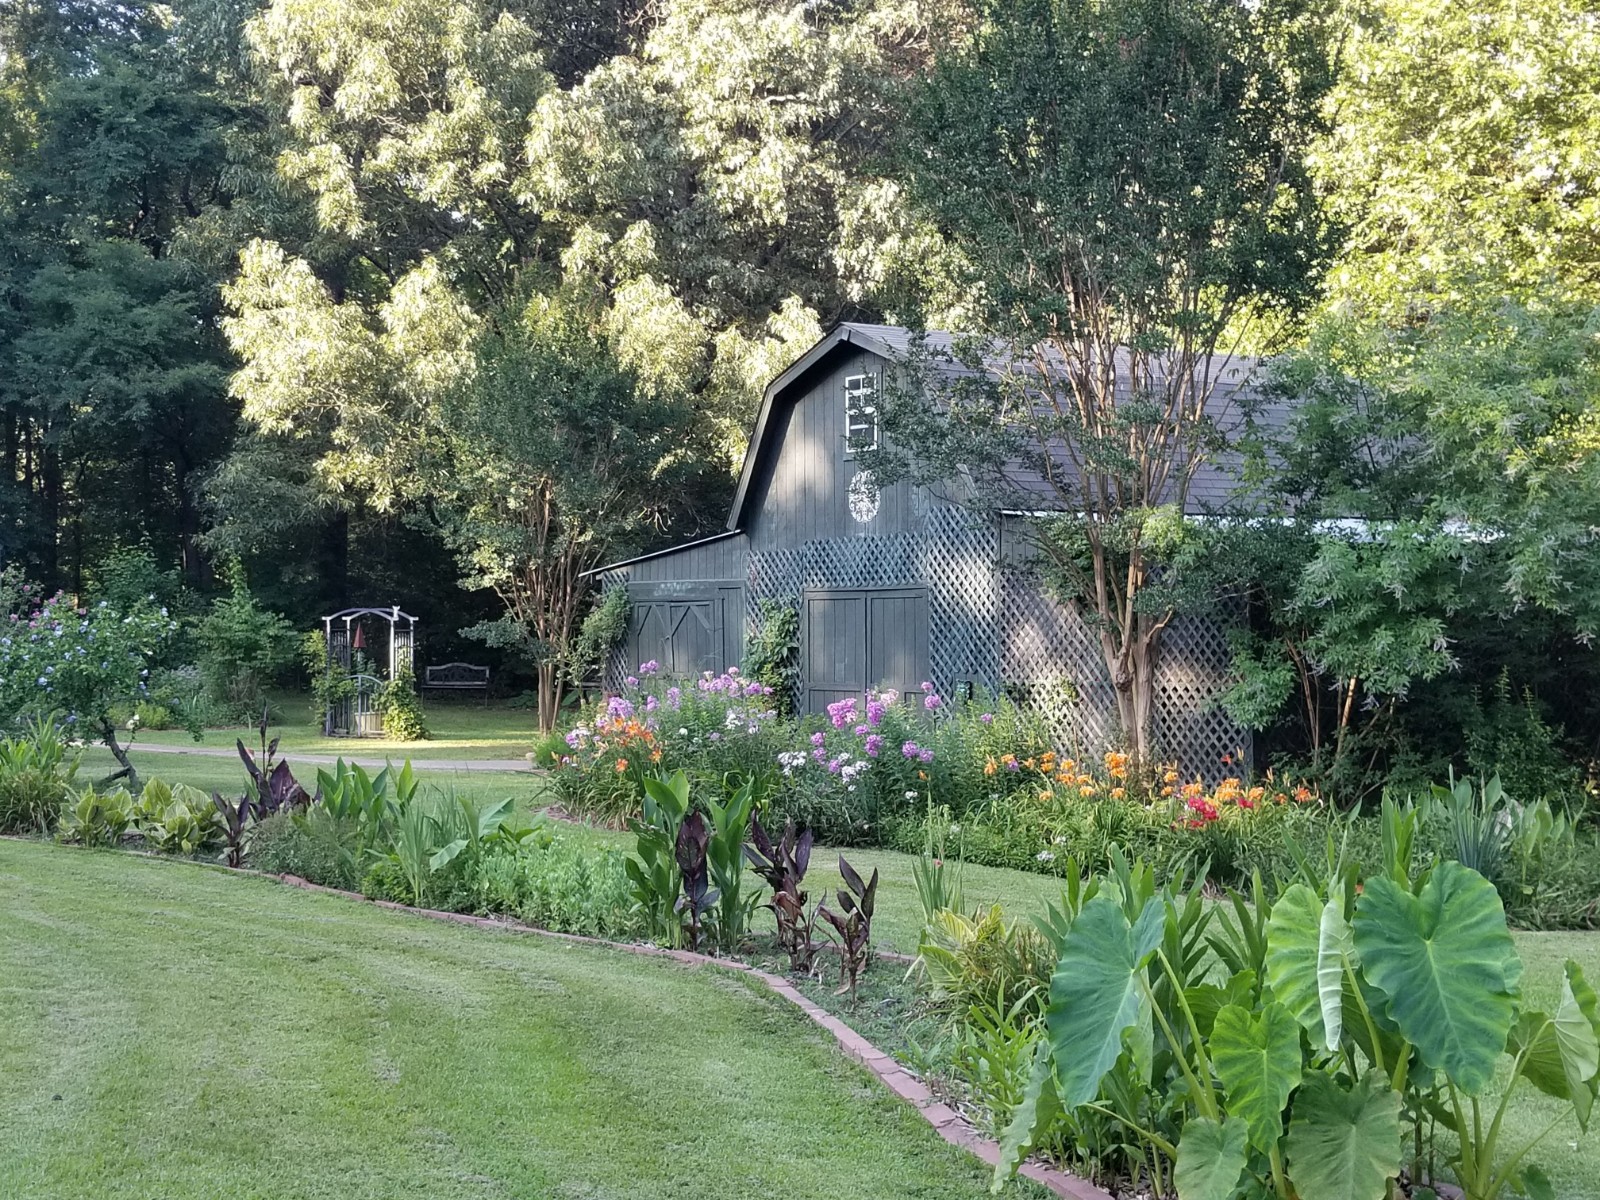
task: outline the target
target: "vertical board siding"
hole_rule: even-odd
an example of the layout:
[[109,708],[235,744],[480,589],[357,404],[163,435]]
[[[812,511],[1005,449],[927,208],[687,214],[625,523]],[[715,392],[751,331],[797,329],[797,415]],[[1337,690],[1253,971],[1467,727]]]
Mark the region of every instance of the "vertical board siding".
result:
[[753,483],[755,494],[748,531],[753,551],[793,547],[812,540],[879,537],[915,530],[930,501],[925,491],[904,482],[879,490],[877,514],[861,522],[850,513],[849,489],[858,469],[846,450],[845,380],[854,375],[873,373],[883,382],[891,365],[879,356],[848,346],[821,367],[793,398],[781,398],[774,406],[767,465]]
[[[1009,692],[1043,710],[1065,745],[1092,754],[1117,740],[1114,698],[1093,631],[1047,595],[1030,563],[1037,551],[1027,521],[983,517],[905,483],[881,490],[872,518],[858,521],[849,510],[849,486],[857,471],[845,448],[844,380],[851,375],[889,370],[887,360],[846,344],[776,401],[769,419],[771,443],[755,474],[747,528],[739,534],[609,570],[600,576],[603,587],[625,586],[643,609],[634,634],[608,663],[607,684],[614,688],[639,662],[633,651],[661,645],[674,655],[671,670],[719,670],[740,662],[748,637],[759,629],[761,599],[796,607],[801,617],[801,706],[812,711],[880,684],[913,691],[924,678],[949,697],[969,686]],[[1227,646],[1220,627],[1213,622],[1177,621],[1168,630],[1157,686],[1157,738],[1186,772],[1214,776],[1222,755],[1250,745],[1249,735],[1227,720],[1215,701],[1227,681]]]

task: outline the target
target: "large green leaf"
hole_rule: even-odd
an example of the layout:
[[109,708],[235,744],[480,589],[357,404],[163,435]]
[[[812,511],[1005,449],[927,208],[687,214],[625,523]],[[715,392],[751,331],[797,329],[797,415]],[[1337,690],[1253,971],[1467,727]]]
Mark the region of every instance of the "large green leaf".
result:
[[1208,982],[1186,988],[1184,995],[1202,1037],[1209,1038],[1218,1012],[1230,1003],[1249,1008],[1255,1006],[1256,976],[1252,971],[1243,970],[1233,975],[1222,987]]
[[1057,1090],[1049,1043],[1042,1039],[1035,1046],[1029,1079],[1022,1099],[1001,1136],[1000,1151],[990,1189],[994,1193],[999,1193],[1016,1172],[1022,1161],[1063,1112]]
[[1219,1122],[1205,1117],[1193,1117],[1185,1124],[1179,1144],[1174,1176],[1179,1200],[1232,1200],[1237,1191],[1240,1177],[1247,1163],[1246,1130],[1238,1120]]
[[1135,923],[1130,925],[1119,903],[1107,896],[1098,896],[1086,903],[1071,925],[1052,979],[1046,1021],[1062,1103],[1070,1109],[1094,1099],[1104,1075],[1113,1067],[1122,1049],[1124,1032],[1137,1022],[1142,1001],[1137,977],[1162,937],[1166,912],[1159,901],[1147,901]]
[[1581,1128],[1586,1131],[1600,1085],[1600,999],[1586,980],[1580,966],[1569,959],[1566,963],[1561,1001],[1554,1018],[1552,1028],[1573,1105]]
[[1275,997],[1310,1034],[1315,1044],[1337,1050],[1342,1034],[1343,960],[1353,955],[1350,926],[1344,917],[1341,902],[1337,897],[1324,902],[1306,884],[1294,884],[1275,902],[1267,927],[1266,979]]
[[1300,1082],[1302,1069],[1300,1027],[1282,1004],[1268,1003],[1257,1018],[1241,1006],[1229,1005],[1218,1012],[1210,1043],[1211,1060],[1226,1091],[1226,1106],[1229,1116],[1245,1121],[1251,1144],[1264,1153],[1272,1151],[1283,1132],[1283,1112],[1291,1092]]
[[1388,1181],[1399,1173],[1401,1162],[1400,1095],[1390,1089],[1382,1072],[1372,1071],[1352,1091],[1346,1091],[1331,1076],[1317,1071],[1307,1076],[1297,1093],[1287,1137],[1287,1169],[1298,1195],[1313,1200],[1385,1200]]
[[1423,1061],[1446,1074],[1461,1090],[1477,1095],[1491,1080],[1514,1019],[1515,977],[1520,971],[1499,897],[1491,884],[1476,872],[1452,861],[1437,866],[1418,895],[1412,895],[1386,877],[1370,878],[1357,904],[1353,939],[1365,976],[1385,995],[1388,1012],[1405,1038],[1415,1045]]
[[1521,1059],[1519,1073],[1542,1091],[1559,1099],[1568,1100],[1571,1096],[1571,1088],[1562,1060],[1561,1048],[1557,1040],[1552,1019],[1544,1012],[1528,1011],[1519,1015],[1508,1039],[1507,1052]]

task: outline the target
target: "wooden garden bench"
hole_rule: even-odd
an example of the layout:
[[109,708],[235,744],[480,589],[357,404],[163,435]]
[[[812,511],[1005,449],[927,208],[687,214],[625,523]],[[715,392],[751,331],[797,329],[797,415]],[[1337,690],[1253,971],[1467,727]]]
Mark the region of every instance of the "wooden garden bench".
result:
[[452,662],[426,667],[421,690],[425,693],[429,691],[481,692],[487,707],[490,667],[459,662]]

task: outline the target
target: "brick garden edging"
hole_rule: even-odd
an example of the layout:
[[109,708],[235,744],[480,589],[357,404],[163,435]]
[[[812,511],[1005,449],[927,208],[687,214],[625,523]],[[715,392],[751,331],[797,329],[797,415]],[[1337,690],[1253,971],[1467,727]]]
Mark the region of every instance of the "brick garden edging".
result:
[[[843,1052],[873,1073],[892,1093],[913,1106],[946,1142],[966,1150],[992,1167],[999,1161],[1000,1144],[977,1131],[960,1113],[936,1099],[924,1083],[859,1033],[809,999],[786,978],[742,962],[639,943],[627,943],[545,930],[508,920],[412,907],[391,901],[371,900],[359,893],[321,886],[294,875],[274,875],[254,871],[244,872],[306,890],[373,904],[385,909],[430,919],[503,932],[521,933],[640,955],[670,959],[690,965],[737,972],[761,982],[767,989],[795,1006],[819,1027],[831,1034]],[[1034,1162],[1024,1162],[1018,1173],[1066,1200],[1113,1200],[1109,1193],[1069,1173]],[[879,956],[909,962],[908,956],[883,953]]]

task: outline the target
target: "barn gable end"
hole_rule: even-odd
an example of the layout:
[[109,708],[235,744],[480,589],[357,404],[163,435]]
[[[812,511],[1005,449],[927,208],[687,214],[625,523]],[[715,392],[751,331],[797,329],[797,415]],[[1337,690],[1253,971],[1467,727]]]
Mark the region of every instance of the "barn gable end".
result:
[[[725,534],[596,571],[602,587],[627,587],[633,607],[629,637],[610,663],[607,684],[614,687],[642,662],[655,660],[666,673],[687,676],[737,665],[760,621],[763,599],[798,610],[802,681],[795,699],[801,711],[821,712],[829,702],[877,688],[915,691],[924,680],[951,697],[999,689],[1041,704],[1074,752],[1095,752],[1115,735],[1115,703],[1094,636],[1079,620],[1047,596],[1027,563],[1026,535],[1015,518],[975,513],[907,482],[876,490],[857,468],[846,438],[848,393],[871,379],[881,388],[908,336],[904,330],[842,324],[774,381],[764,396]],[[1248,736],[1223,719],[1213,700],[1224,681],[1225,647],[1212,625],[1179,622],[1171,632],[1159,732],[1170,753],[1202,770],[1228,751],[1249,748]]]

